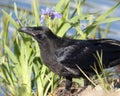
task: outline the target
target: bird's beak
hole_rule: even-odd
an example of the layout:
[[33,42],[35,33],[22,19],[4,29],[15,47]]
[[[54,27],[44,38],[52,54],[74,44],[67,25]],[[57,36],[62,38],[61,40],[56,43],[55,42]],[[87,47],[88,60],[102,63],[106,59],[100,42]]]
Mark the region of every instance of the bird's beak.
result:
[[34,31],[32,27],[21,27],[23,28],[19,28],[18,31],[28,34],[32,36],[36,36],[35,35]]

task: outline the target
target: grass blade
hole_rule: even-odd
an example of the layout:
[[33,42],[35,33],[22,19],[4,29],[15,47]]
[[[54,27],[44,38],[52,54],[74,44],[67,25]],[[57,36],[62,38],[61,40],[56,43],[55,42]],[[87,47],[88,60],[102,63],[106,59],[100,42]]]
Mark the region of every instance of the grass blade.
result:
[[40,20],[38,8],[38,0],[32,0],[32,7],[34,16],[35,22],[36,25],[40,25]]
[[115,10],[120,4],[120,2],[118,3],[106,12],[97,18],[96,21],[100,21],[103,20]]
[[19,63],[19,62],[15,55],[14,54],[7,45],[4,45],[5,52],[9,55],[10,59],[16,64]]
[[19,28],[19,24],[10,16],[12,15],[9,15],[6,11],[2,10],[3,14],[9,19],[13,26],[17,29]]

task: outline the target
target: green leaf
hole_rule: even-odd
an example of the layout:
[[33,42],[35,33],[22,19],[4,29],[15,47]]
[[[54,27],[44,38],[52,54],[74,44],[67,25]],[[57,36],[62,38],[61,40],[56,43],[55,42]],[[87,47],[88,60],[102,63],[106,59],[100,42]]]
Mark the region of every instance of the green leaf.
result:
[[[88,20],[90,15],[86,14],[84,15],[79,15],[72,18],[66,22],[63,22],[58,32],[57,33],[58,36],[63,37],[66,32],[73,26],[74,26],[74,27],[80,23],[80,20],[86,20],[86,17]],[[83,34],[80,30],[80,29],[77,28],[82,36],[83,36]]]
[[63,8],[62,13],[62,17],[63,21],[68,19],[68,13],[70,2],[71,1],[67,0],[66,1],[62,7]]
[[87,35],[95,28],[96,28],[96,25],[93,24],[89,26],[85,29],[86,36]]
[[78,32],[81,36],[80,38],[82,39],[86,39],[86,34],[83,33],[78,24],[76,27],[75,27]]
[[7,45],[4,45],[5,52],[6,52],[12,61],[16,64],[20,63],[19,62],[15,55],[14,54]]
[[97,25],[105,23],[109,23],[120,20],[120,18],[107,18],[107,19],[97,22],[94,23]]
[[38,3],[37,5],[38,1],[39,0],[32,0],[32,7],[34,16],[35,22],[36,25],[40,25],[40,20],[38,8]]
[[59,1],[56,6],[55,9],[60,12],[61,10],[62,5],[65,4],[66,1],[68,1],[68,0],[64,1],[66,0],[60,0]]
[[17,18],[18,18],[18,14],[17,7],[16,3],[14,1],[14,11]]
[[[38,94],[38,96],[41,96],[42,95],[43,96],[43,94],[44,92],[43,92],[44,91],[44,86],[43,86],[44,84],[43,83],[45,83],[45,80],[43,78],[41,78],[41,72],[39,73],[40,68],[39,68],[40,67],[35,64],[33,65],[33,71],[35,76],[36,86],[37,86],[37,94]],[[45,75],[44,73],[43,75]],[[42,82],[44,80],[44,82]],[[43,68],[44,66],[42,67]],[[43,71],[41,70],[41,71]]]
[[80,22],[80,20],[87,20],[91,19],[91,16],[93,15],[85,14],[80,14],[82,15],[75,16],[69,20],[69,22],[74,23],[78,22],[79,24]]
[[64,23],[61,28],[60,28],[58,33],[57,34],[58,36],[63,37],[66,32],[72,27],[71,24],[67,23]]
[[116,9],[120,4],[120,2],[118,3],[106,12],[97,18],[96,21],[100,21],[103,20]]
[[3,14],[7,17],[15,28],[18,29],[19,27],[18,23],[11,17],[11,15],[6,12],[7,11],[2,10]]

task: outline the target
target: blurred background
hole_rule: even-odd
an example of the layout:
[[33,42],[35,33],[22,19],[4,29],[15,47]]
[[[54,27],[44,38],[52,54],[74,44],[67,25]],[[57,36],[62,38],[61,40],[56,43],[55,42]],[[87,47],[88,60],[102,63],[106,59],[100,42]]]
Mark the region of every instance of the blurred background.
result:
[[[82,9],[83,13],[88,13],[95,14],[94,18],[96,18],[97,15],[101,14],[106,11],[119,2],[119,0],[86,0],[84,4],[83,5]],[[9,11],[7,12],[13,12],[13,17],[14,15],[13,9],[14,3],[15,1],[18,7],[18,9],[22,9],[26,10],[30,12],[32,11],[31,4],[31,0],[0,0],[0,20],[2,20],[1,17],[2,19],[2,14],[1,9],[5,9]],[[115,21],[117,22],[112,22],[109,26],[108,34],[109,33],[108,35],[107,33],[107,38],[119,39],[120,41],[120,21]],[[41,8],[52,7],[55,5],[56,5],[56,3],[60,0],[40,0],[39,4],[40,2],[39,13],[41,9]],[[112,15],[114,17],[120,17],[120,5],[114,12]],[[100,27],[100,31],[101,33],[105,31],[103,30],[109,25],[105,24],[101,24]],[[76,7],[74,3],[71,3],[71,10]],[[86,24],[88,23],[85,21],[81,22],[83,23],[83,27],[87,26]],[[2,28],[2,22],[0,22],[0,31]],[[14,30],[12,27],[8,29],[11,31]]]

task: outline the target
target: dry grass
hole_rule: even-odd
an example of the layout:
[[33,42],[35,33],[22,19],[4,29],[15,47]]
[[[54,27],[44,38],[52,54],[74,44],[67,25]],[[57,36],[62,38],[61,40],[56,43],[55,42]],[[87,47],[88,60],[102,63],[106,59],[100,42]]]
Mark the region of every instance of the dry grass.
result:
[[106,90],[100,86],[98,85],[94,88],[93,88],[90,86],[89,86],[83,91],[79,94],[77,95],[80,96],[120,96],[120,89],[116,89],[115,91],[115,89],[111,90],[107,91],[109,90]]

